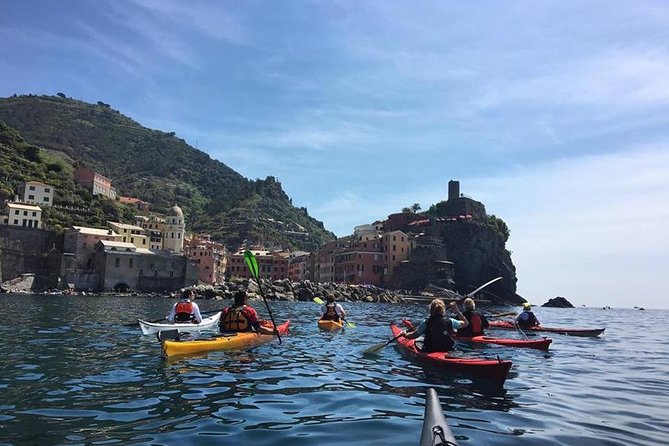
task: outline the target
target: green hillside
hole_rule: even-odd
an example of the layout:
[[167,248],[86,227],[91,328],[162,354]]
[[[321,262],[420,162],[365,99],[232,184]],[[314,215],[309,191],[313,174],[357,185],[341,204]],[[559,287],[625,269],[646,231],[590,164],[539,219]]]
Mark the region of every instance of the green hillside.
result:
[[[1,166],[0,175],[5,176],[5,169],[24,172],[21,179],[16,175],[3,183],[3,188],[17,187],[17,181],[29,177],[52,183],[58,189],[54,203],[84,204],[86,197],[71,181],[72,164],[83,163],[110,178],[119,195],[133,196],[151,203],[152,210],[164,212],[176,203],[184,210],[188,231],[204,232],[234,248],[246,239],[251,243],[261,243],[269,247],[287,247],[311,250],[335,236],[324,229],[322,223],[310,217],[304,209],[295,208],[279,183],[272,176],[262,180],[248,180],[221,162],[190,146],[172,133],[148,129],[101,102],[91,104],[59,96],[39,96],[30,95],[0,98],[0,120],[18,131],[28,144],[42,147],[40,165],[18,167],[19,158]],[[99,198],[95,203],[96,210],[110,206],[127,216],[126,208]],[[63,169],[50,173],[46,165],[56,161]]]

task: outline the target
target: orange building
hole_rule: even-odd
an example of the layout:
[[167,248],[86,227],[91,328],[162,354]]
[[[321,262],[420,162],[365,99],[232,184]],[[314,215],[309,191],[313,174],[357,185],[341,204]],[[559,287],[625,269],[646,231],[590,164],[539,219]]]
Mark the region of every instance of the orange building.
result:
[[[257,249],[251,248],[250,250],[254,255],[258,264],[259,274],[260,277],[268,280],[276,280],[283,279],[288,277],[288,264],[289,260],[287,254],[268,251],[263,249]],[[244,260],[244,250],[241,250],[229,256],[227,274],[230,278],[252,278],[250,272]]]
[[411,242],[407,234],[401,231],[392,231],[383,234],[381,241],[381,246],[384,256],[384,275],[389,279],[391,278],[395,269],[399,266],[401,262],[408,259],[411,248]]

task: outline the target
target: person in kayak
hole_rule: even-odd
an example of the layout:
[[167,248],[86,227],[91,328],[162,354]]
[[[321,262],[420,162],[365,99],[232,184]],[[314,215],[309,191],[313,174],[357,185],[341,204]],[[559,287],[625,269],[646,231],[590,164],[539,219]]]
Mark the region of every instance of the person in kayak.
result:
[[475,303],[472,298],[465,299],[463,304],[464,310],[463,314],[470,324],[466,327],[462,327],[457,330],[457,336],[462,337],[470,337],[484,335],[484,330],[489,327],[489,323],[486,317],[475,309]]
[[183,292],[179,301],[174,304],[167,318],[170,323],[199,323],[202,321],[202,317],[200,313],[199,307],[196,303],[192,301],[194,294],[193,290],[188,289]]
[[424,334],[422,351],[427,353],[434,352],[443,352],[452,350],[454,346],[454,331],[468,326],[469,323],[463,314],[459,310],[456,301],[450,304],[451,309],[456,313],[458,319],[448,318],[445,317],[446,307],[444,301],[440,299],[434,299],[431,303],[429,309],[430,317],[424,320],[415,328],[409,332],[403,331],[400,335],[412,340]]
[[516,320],[517,325],[521,328],[528,328],[540,325],[540,322],[531,310],[531,305],[528,301],[523,304],[523,311],[518,316]]
[[329,320],[338,321],[346,318],[346,313],[341,304],[335,302],[335,298],[334,295],[330,295],[327,297],[327,301],[325,305],[323,305],[322,310],[321,320]]
[[234,296],[234,304],[223,309],[219,324],[219,330],[222,332],[245,332],[254,331],[263,334],[275,335],[275,331],[271,328],[263,326],[260,321],[257,313],[255,309],[246,303],[247,295],[245,291],[238,291]]

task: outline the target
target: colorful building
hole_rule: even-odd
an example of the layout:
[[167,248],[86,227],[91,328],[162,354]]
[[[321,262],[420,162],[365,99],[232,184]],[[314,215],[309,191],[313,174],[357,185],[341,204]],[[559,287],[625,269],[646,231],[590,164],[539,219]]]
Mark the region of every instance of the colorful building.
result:
[[22,202],[35,204],[41,206],[51,206],[53,202],[54,190],[53,186],[36,181],[30,181],[19,185],[17,190],[19,199]]
[[63,253],[73,254],[74,260],[73,267],[77,269],[89,269],[93,267],[92,261],[96,243],[97,244],[100,240],[122,242],[122,236],[110,229],[105,229],[74,226],[65,231]]
[[138,226],[116,222],[108,222],[108,226],[114,231],[121,236],[121,241],[124,242],[130,243],[138,248],[149,249],[149,238],[145,230]]
[[74,173],[74,181],[86,188],[94,195],[103,195],[110,199],[115,200],[116,198],[116,191],[112,187],[112,181],[98,173],[87,167],[79,167]]
[[42,210],[39,206],[21,203],[11,202],[7,202],[3,211],[3,224],[7,226],[13,226],[38,229],[42,227],[41,217],[42,213]]
[[118,201],[123,204],[134,207],[139,210],[145,212],[149,212],[150,205],[149,203],[133,197],[119,196]]
[[149,249],[159,250],[163,250],[163,237],[165,229],[165,219],[154,216],[145,216],[137,215],[135,218],[135,224],[145,230],[145,232],[149,238]]
[[[258,264],[259,276],[264,279],[271,280],[276,280],[283,279],[288,277],[288,258],[282,254],[260,249],[253,249],[249,249],[254,255]],[[226,275],[232,278],[252,278],[250,272],[244,260],[244,250],[240,250],[229,256]]]
[[184,251],[187,257],[197,265],[198,271],[198,278],[200,282],[214,285],[223,282],[227,264],[226,250],[224,245],[210,240],[210,236],[206,235],[198,235],[184,241]]
[[408,235],[401,231],[392,231],[384,233],[381,239],[381,246],[384,256],[384,274],[387,279],[391,279],[394,271],[401,263],[403,261],[408,259],[411,249],[411,242]]

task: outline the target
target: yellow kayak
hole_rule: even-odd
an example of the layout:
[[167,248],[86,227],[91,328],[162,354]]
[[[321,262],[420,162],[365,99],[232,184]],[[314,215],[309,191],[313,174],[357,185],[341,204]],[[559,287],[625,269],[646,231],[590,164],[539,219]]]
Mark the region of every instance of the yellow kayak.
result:
[[[277,336],[261,334],[254,332],[240,332],[208,339],[186,341],[170,340],[163,340],[161,343],[163,351],[166,357],[222,350],[233,350],[249,348],[272,341]],[[287,321],[277,327],[280,335],[288,333],[290,321]]]
[[318,327],[321,329],[329,331],[335,331],[341,329],[343,326],[343,321],[325,320],[319,319],[318,322]]

